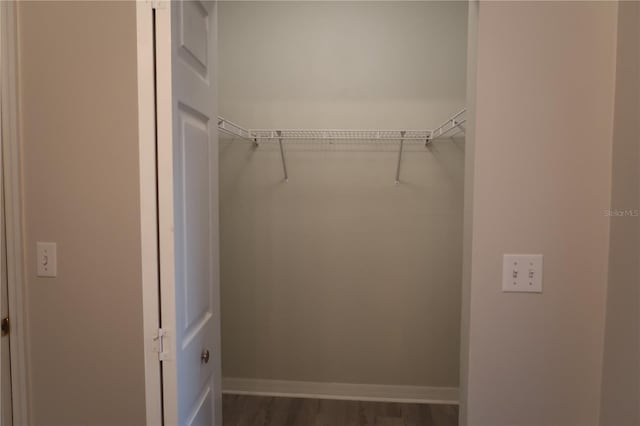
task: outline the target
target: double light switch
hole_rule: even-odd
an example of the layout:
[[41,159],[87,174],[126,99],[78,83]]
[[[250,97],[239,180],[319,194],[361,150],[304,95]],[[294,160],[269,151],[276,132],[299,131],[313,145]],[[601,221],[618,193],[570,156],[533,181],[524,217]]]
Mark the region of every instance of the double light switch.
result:
[[530,255],[524,254],[505,254],[503,258],[503,271],[502,288],[503,292],[525,292],[542,293],[542,280],[543,258],[541,254]]

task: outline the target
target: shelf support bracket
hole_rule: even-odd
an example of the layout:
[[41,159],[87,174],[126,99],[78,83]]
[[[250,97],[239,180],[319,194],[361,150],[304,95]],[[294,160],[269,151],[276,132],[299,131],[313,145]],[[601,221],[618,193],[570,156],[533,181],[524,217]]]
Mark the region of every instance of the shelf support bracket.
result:
[[395,183],[398,184],[400,183],[401,161],[403,151],[404,139],[406,132],[407,131],[401,131],[401,137],[400,141],[398,154],[397,167],[395,179]]
[[280,151],[283,169],[285,182],[288,182],[288,175],[286,161],[284,152],[282,135],[282,131],[278,130],[277,132],[278,138],[279,147]]

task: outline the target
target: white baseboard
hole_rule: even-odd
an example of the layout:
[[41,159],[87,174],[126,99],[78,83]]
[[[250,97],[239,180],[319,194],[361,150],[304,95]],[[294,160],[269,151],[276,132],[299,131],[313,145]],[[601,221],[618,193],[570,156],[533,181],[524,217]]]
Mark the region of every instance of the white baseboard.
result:
[[359,384],[312,382],[234,378],[223,378],[222,385],[222,394],[233,394],[307,398],[344,400],[373,401],[411,403],[448,404],[459,404],[459,388],[445,387]]

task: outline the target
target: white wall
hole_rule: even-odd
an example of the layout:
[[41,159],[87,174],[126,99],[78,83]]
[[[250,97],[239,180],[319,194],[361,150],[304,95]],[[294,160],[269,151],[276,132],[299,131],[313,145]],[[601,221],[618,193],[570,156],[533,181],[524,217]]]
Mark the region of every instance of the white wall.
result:
[[[477,41],[476,124],[474,142],[472,231],[470,245],[468,359],[467,387],[468,403],[462,422],[471,426],[585,426],[598,424],[608,263],[609,221],[604,214],[610,202],[617,3],[581,2],[481,2],[479,8]],[[544,294],[510,294],[501,292],[501,265],[503,253],[544,253]]]
[[464,105],[466,73],[466,4],[462,2],[303,2],[222,2],[220,9],[221,107],[228,118],[245,121],[253,128],[269,127],[318,128],[424,128],[438,125],[452,113]]
[[[18,3],[20,56],[19,65],[26,277],[31,414],[31,425],[140,425],[145,423],[145,410],[140,253],[135,4],[120,2],[22,2]],[[55,241],[58,249],[58,276],[54,278],[36,278],[36,241]]]
[[[478,38],[477,99],[478,123],[473,160],[473,205],[469,251],[469,320],[468,413],[463,420],[470,425],[589,425],[636,424],[634,328],[616,327],[638,316],[631,279],[637,271],[618,261],[634,252],[636,224],[612,220],[610,240],[604,208],[635,205],[636,153],[637,99],[622,81],[635,82],[633,4],[621,5],[612,179],[611,175],[616,14],[615,3],[481,3]],[[239,303],[228,305],[224,315],[228,368],[233,375],[324,380],[456,384],[457,367],[449,356],[457,344],[458,266],[462,144],[442,142],[428,152],[418,149],[406,155],[404,184],[391,184],[395,155],[385,149],[326,147],[313,152],[297,147],[289,156],[292,180],[286,186],[280,182],[279,157],[271,146],[254,151],[236,142],[223,147],[223,241],[236,241],[225,256],[224,273],[235,279],[222,296]],[[143,424],[144,417],[140,275],[138,258],[137,161],[135,64],[135,10],[128,4],[27,2],[19,5],[21,105],[26,251],[32,414],[33,424]],[[389,55],[424,62],[411,68],[378,57],[376,66],[361,66],[373,56],[351,57],[360,49],[340,37],[318,39],[310,36],[336,21],[330,10],[338,5],[263,4],[250,21],[222,21],[223,34],[246,36],[243,46],[287,58],[279,67],[272,57],[223,53],[222,79],[255,81],[248,91],[240,84],[222,96],[228,115],[256,126],[360,126],[419,127],[436,123],[464,101],[464,88],[447,80],[464,81],[464,62],[451,50],[422,55],[429,41],[390,43],[396,33],[383,22],[401,20],[408,34],[433,31],[464,48],[457,25],[441,25],[415,10],[432,7],[442,11],[455,5],[412,3],[370,5],[374,26],[355,5],[341,4],[342,29],[368,27],[369,50],[385,47]],[[509,250],[545,253],[545,292],[541,297],[500,293],[500,256]],[[59,241],[60,276],[47,280],[34,277],[34,243],[39,240]],[[298,43],[314,41],[322,59],[337,55],[340,61],[319,61],[306,69],[317,85],[297,81],[293,70],[305,64]],[[240,17],[257,4],[223,4],[221,9]],[[287,38],[287,24],[309,34],[308,40]],[[399,77],[391,84],[381,82],[391,67]],[[605,286],[610,283],[605,346]],[[444,79],[421,79],[436,66]],[[527,203],[514,203],[520,190],[527,194]],[[451,22],[464,21],[464,13],[457,11]],[[270,27],[251,35],[260,22]],[[97,274],[106,263],[119,266]],[[296,19],[277,11],[294,10]],[[599,415],[602,370],[602,411]]]
[[[450,386],[458,386],[464,141],[436,141],[431,149],[411,145],[403,159],[402,184],[394,185],[397,145],[298,145],[286,147],[290,181],[283,184],[279,152],[273,144],[254,149],[247,142],[221,140],[221,187],[223,372],[228,377],[334,382]],[[364,128],[431,128],[465,105],[467,3],[407,2],[225,2],[220,5],[220,114],[251,127]]]
[[640,228],[640,220],[637,215],[640,208],[640,8],[639,2],[620,2],[618,16],[618,37],[613,152],[612,188],[610,246],[605,345],[602,390],[601,426],[634,426],[640,424]]

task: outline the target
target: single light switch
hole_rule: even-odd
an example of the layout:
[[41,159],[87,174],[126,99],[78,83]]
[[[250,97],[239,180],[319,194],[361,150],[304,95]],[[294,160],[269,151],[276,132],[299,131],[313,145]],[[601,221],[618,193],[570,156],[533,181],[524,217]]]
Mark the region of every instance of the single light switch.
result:
[[532,255],[524,254],[512,255],[514,254],[505,254],[503,258],[503,271],[502,288],[503,292],[525,292],[542,293],[543,255],[539,254]]
[[57,277],[57,244],[50,242],[37,242],[37,276],[44,277]]

